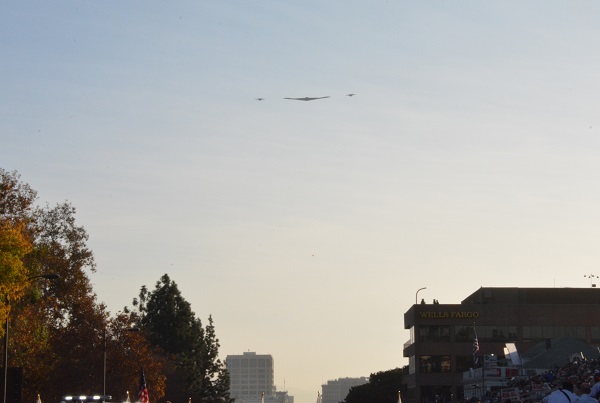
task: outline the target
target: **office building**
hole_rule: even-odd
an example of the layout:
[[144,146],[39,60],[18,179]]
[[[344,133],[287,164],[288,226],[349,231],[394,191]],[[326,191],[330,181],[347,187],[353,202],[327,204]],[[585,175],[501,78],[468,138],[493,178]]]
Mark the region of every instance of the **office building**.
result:
[[[413,305],[404,315],[405,328],[410,330],[410,340],[404,344],[403,355],[409,359],[409,373],[404,380],[407,392],[403,396],[403,403],[427,402],[459,400],[465,396],[462,384],[463,373],[481,364],[485,357],[496,357],[502,366],[506,344],[513,344],[519,353],[525,353],[539,342],[564,337],[574,338],[588,345],[600,346],[600,288],[481,288],[457,304],[423,303]],[[475,355],[479,363],[475,366],[474,347],[476,333],[479,349]]]
[[241,355],[227,355],[225,362],[230,375],[230,396],[235,399],[236,403],[250,403],[261,402],[261,396],[264,392],[265,402],[277,401],[276,390],[274,383],[274,363],[272,355],[261,355],[254,352],[245,352]]
[[[277,391],[276,394],[276,403],[294,403],[294,397],[289,395],[287,391]],[[267,403],[267,401],[264,402]]]
[[352,387],[361,385],[367,383],[369,379],[365,377],[361,377],[359,378],[342,378],[328,381],[327,384],[322,385],[322,396],[321,403],[339,403],[345,399],[349,391]]

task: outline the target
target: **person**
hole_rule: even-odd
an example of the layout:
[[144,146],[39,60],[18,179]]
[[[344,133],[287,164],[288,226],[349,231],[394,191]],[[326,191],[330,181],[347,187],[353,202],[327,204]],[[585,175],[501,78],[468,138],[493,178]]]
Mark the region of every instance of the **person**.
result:
[[582,383],[579,388],[579,392],[580,394],[578,402],[581,403],[598,403],[598,400],[590,396],[591,388],[589,384],[590,383]]
[[543,398],[542,401],[544,403],[579,403],[579,398],[574,392],[574,387],[573,383],[567,381],[562,384],[562,388],[557,389],[549,395]]
[[591,390],[589,394],[590,397],[597,399],[600,397],[600,372],[595,372],[594,375],[593,379],[595,383],[594,384],[591,388]]

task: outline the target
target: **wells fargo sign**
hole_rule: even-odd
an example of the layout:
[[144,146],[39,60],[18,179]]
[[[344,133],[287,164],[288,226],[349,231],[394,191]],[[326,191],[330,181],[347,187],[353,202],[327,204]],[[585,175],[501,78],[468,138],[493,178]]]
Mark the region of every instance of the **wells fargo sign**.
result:
[[425,311],[423,312],[419,312],[419,316],[424,319],[435,319],[456,318],[479,318],[479,312],[469,311]]

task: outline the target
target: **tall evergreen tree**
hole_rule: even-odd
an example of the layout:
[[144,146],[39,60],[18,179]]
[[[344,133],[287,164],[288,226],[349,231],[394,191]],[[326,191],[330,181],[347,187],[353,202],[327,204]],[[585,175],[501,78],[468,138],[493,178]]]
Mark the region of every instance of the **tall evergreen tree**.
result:
[[225,367],[224,363],[218,358],[218,350],[220,346],[219,341],[216,335],[212,316],[209,316],[208,321],[209,322],[205,329],[204,346],[205,344],[205,354],[204,358],[205,368],[203,383],[202,398],[202,402],[215,402],[213,403],[228,401],[224,399],[229,397],[230,379],[229,374]]
[[233,402],[229,396],[229,377],[223,362],[218,359],[219,342],[216,336],[212,317],[209,317],[209,324],[205,329],[179,290],[177,285],[166,273],[156,284],[155,289],[151,292],[143,285],[138,299],[134,300],[133,304],[137,309],[139,325],[147,335],[148,339],[157,346],[172,355],[173,362],[177,364],[177,369],[167,380],[166,394],[163,401],[186,401],[190,398],[194,401],[209,403]]

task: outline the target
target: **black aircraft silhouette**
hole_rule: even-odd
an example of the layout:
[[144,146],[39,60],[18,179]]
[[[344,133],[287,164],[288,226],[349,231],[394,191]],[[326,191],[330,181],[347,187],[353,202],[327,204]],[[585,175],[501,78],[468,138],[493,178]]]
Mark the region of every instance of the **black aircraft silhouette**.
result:
[[330,96],[325,96],[323,97],[312,97],[294,98],[289,98],[287,97],[283,99],[286,99],[291,100],[308,101],[316,100],[321,99],[330,98]]

